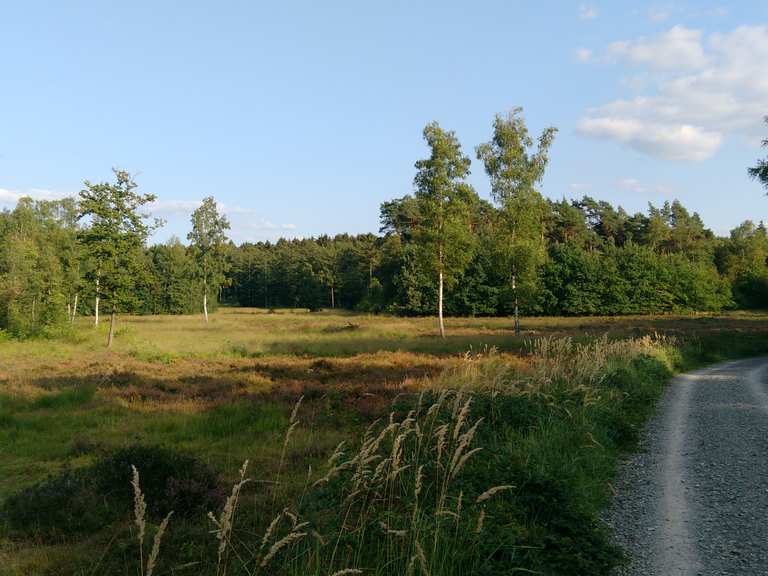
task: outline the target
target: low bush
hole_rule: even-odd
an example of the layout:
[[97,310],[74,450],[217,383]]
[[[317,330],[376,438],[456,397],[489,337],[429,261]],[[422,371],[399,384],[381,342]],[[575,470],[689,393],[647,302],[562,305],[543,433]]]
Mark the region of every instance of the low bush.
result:
[[29,537],[48,542],[65,541],[77,536],[90,533],[126,516],[133,507],[133,495],[130,483],[132,465],[142,469],[142,488],[147,495],[149,518],[159,519],[172,510],[179,516],[199,515],[201,521],[206,511],[218,508],[223,500],[224,494],[217,475],[206,465],[192,456],[163,447],[134,445],[101,456],[91,465],[77,469],[64,470],[6,499],[0,510],[0,514],[11,535]]
[[130,478],[132,465],[141,471],[142,489],[147,499],[148,511],[151,517],[160,518],[172,511],[178,516],[201,515],[219,507],[225,496],[217,474],[209,467],[193,456],[169,448],[154,446],[132,445],[100,458],[89,471],[93,481],[99,492],[126,510],[132,505],[133,493],[125,479]]

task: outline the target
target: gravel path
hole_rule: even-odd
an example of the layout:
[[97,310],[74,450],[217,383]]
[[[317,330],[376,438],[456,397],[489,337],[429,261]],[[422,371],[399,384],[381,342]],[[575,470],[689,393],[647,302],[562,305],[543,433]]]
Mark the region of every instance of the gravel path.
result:
[[642,442],[641,451],[626,463],[617,482],[614,503],[605,520],[615,528],[617,542],[627,550],[632,560],[631,566],[618,572],[622,576],[667,576],[768,575],[768,357],[721,364],[677,377],[667,389],[658,412],[649,425]]

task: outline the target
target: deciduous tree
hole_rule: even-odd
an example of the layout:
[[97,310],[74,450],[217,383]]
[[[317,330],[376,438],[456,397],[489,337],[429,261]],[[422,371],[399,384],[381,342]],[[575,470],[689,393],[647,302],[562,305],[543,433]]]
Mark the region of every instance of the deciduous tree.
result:
[[[764,187],[768,189],[768,158],[764,159],[759,159],[754,167],[749,168],[748,172],[751,177],[758,180]],[[764,147],[768,147],[768,139],[764,139],[762,143]],[[768,123],[768,115],[764,118],[767,125]]]
[[477,158],[483,162],[491,183],[492,196],[499,207],[499,225],[497,233],[499,263],[507,269],[514,302],[515,332],[520,334],[518,294],[521,280],[528,285],[535,281],[536,268],[545,256],[545,224],[547,205],[536,187],[543,178],[548,161],[548,153],[556,132],[555,128],[546,128],[539,137],[537,150],[533,150],[534,143],[523,120],[521,108],[516,108],[506,117],[496,116],[493,127],[493,136],[490,141],[477,147]]
[[434,121],[425,127],[423,135],[430,149],[430,157],[416,162],[417,173],[414,180],[416,201],[418,209],[418,221],[415,228],[414,239],[417,245],[420,265],[437,277],[438,285],[438,312],[440,335],[445,338],[443,315],[444,288],[453,286],[472,258],[474,239],[470,226],[470,205],[478,200],[475,191],[465,180],[470,168],[470,159],[463,154],[455,133],[444,130]]
[[113,342],[117,312],[122,306],[133,304],[137,298],[135,291],[137,283],[145,274],[143,250],[149,234],[162,223],[156,219],[153,223],[147,222],[149,215],[139,212],[145,205],[155,200],[155,195],[137,193],[137,185],[130,174],[124,170],[114,169],[115,183],[104,182],[96,184],[86,180],[84,189],[79,192],[79,204],[78,219],[87,223],[80,233],[80,240],[86,252],[95,260],[96,264],[91,280],[98,283],[97,297],[104,296],[111,307],[110,324],[107,346],[111,346]]
[[187,237],[191,242],[192,249],[198,266],[198,272],[203,285],[203,310],[205,322],[208,323],[208,299],[209,293],[217,294],[226,281],[226,274],[229,264],[225,256],[224,249],[227,241],[226,232],[231,227],[225,215],[220,215],[214,197],[206,197],[202,203],[191,215],[192,229]]

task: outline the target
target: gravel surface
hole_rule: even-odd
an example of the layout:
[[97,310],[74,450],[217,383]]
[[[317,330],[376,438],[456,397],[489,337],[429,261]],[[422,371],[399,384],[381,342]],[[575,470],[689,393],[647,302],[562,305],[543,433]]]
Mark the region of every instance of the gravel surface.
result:
[[768,575],[768,357],[721,364],[677,377],[667,389],[656,416],[652,419],[642,440],[641,451],[624,464],[615,488],[616,494],[612,508],[607,512],[606,520],[615,530],[617,542],[627,551],[632,561],[630,566],[617,572],[620,576],[745,575]]

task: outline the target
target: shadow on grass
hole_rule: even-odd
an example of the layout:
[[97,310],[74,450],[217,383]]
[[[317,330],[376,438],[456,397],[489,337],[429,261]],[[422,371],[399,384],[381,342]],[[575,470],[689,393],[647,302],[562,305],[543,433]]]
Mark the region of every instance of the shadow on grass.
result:
[[449,335],[443,340],[439,336],[405,337],[401,338],[384,336],[380,337],[368,337],[338,338],[326,337],[321,340],[311,341],[304,339],[286,340],[268,343],[265,347],[266,354],[326,357],[348,357],[363,353],[390,352],[408,352],[432,355],[442,355],[461,354],[474,350],[482,350],[491,346],[506,352],[520,351],[525,347],[526,336],[517,337],[512,334],[484,334],[482,335]]

